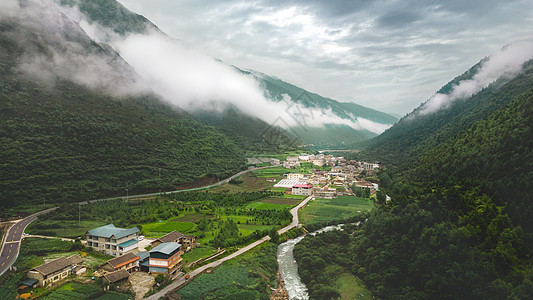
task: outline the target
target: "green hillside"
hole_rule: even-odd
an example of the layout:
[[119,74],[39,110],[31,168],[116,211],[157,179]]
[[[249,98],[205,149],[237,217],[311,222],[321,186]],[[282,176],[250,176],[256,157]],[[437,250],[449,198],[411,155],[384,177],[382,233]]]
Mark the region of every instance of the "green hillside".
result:
[[[301,278],[328,278],[328,274],[347,270],[362,279],[374,296],[384,299],[529,299],[533,293],[533,270],[532,266],[533,232],[531,197],[533,177],[533,88],[520,94],[484,119],[425,153],[402,174],[392,169],[380,171],[380,190],[385,191],[393,199],[372,212],[359,228],[352,233],[350,226],[344,231],[334,231],[312,237],[306,237],[306,245],[318,245],[297,250],[306,254],[298,261],[306,266],[299,268]],[[309,283],[313,292],[335,297],[336,291],[322,281],[316,280]],[[331,253],[342,254],[327,256],[323,249],[335,249]],[[324,262],[331,261],[340,267],[333,269]]]
[[[244,152],[224,135],[212,127],[203,124],[178,108],[168,106],[152,95],[112,97],[98,89],[93,89],[59,78],[44,81],[19,70],[19,64],[24,58],[42,55],[51,57],[52,53],[61,49],[63,58],[67,59],[68,55],[90,54],[105,57],[111,55],[107,61],[116,69],[122,69],[127,73],[127,65],[82,34],[73,22],[62,20],[69,33],[64,36],[4,19],[0,24],[0,115],[0,207],[6,208],[12,205],[35,203],[85,200],[106,196],[130,194],[171,189],[178,184],[191,181],[208,174],[224,177],[245,167]],[[83,52],[74,54],[72,48]]]
[[[389,168],[380,172],[380,188],[393,199],[374,212],[363,225],[352,241],[352,272],[363,279],[376,295],[388,299],[526,299],[533,294],[533,275],[532,262],[533,230],[531,198],[533,175],[533,62],[525,63],[523,72],[513,79],[501,79],[470,98],[456,101],[450,108],[432,114],[403,119],[383,134],[371,141],[364,155],[379,158],[389,163]],[[479,64],[441,89],[442,93],[449,92],[453,84],[472,77]]]
[[197,118],[206,124],[214,126],[220,131],[224,133],[240,148],[248,152],[261,153],[275,153],[284,152],[288,150],[294,149],[302,143],[301,139],[280,128],[271,126],[267,123],[257,118],[245,114],[236,107],[227,107],[223,112],[211,111],[196,111],[192,112]]
[[[385,188],[392,198],[392,202],[375,213],[364,226],[354,247],[354,270],[385,298],[496,299],[523,299],[531,297],[533,273],[531,262],[533,239],[531,196],[533,177],[533,89],[529,89],[504,107],[460,134],[426,153],[418,163],[404,175],[392,174],[392,180]],[[387,232],[387,228],[395,228],[394,232]],[[379,250],[370,253],[369,248]]]

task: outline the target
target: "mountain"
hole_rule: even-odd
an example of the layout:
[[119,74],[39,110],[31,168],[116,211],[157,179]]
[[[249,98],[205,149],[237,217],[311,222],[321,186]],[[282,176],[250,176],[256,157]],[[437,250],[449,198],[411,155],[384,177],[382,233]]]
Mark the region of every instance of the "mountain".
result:
[[[263,90],[265,97],[274,103],[283,101],[287,102],[286,107],[281,109],[280,114],[285,113],[283,110],[296,104],[298,110],[305,110],[306,114],[310,115],[309,119],[314,120],[313,124],[308,124],[304,121],[299,124],[287,124],[283,122],[279,124],[261,123],[261,119],[252,116],[247,122],[258,122],[254,127],[268,127],[267,124],[277,127],[282,126],[287,132],[283,140],[297,138],[306,144],[313,144],[321,148],[351,145],[378,135],[385,129],[396,122],[398,118],[351,102],[339,102],[305,90],[276,78],[252,70],[248,71],[233,67],[238,73],[253,76]],[[145,18],[132,12],[114,0],[100,0],[96,1],[82,0],[63,0],[62,4],[68,7],[76,7],[91,23],[96,24],[103,28],[107,28],[122,36],[133,33],[149,34],[153,30],[160,32],[155,25]],[[239,136],[239,132],[233,130],[239,128],[238,124],[229,124],[231,120],[226,114],[228,110],[214,110],[206,114],[206,108],[188,111],[199,117],[208,124],[217,124],[221,130],[233,136]],[[229,105],[229,110],[240,110],[239,105]],[[291,121],[293,116],[288,114],[283,121]],[[225,122],[217,120],[211,120],[207,117],[218,119],[224,118]],[[255,135],[254,139],[261,140],[261,136]],[[217,117],[217,113],[224,114]],[[240,117],[241,121],[246,114]],[[260,115],[260,111],[255,114]],[[320,116],[320,121],[316,118]],[[249,137],[250,133],[245,134]],[[265,147],[264,143],[261,147]]]
[[[387,299],[522,299],[531,297],[533,290],[533,273],[532,262],[533,230],[531,197],[533,177],[533,84],[532,61],[527,61],[512,76],[503,72],[494,77],[492,83],[470,96],[459,98],[435,111],[425,114],[429,100],[384,133],[370,142],[364,154],[370,157],[382,157],[389,167],[379,172],[380,190],[385,191],[392,199],[374,212],[356,233],[348,247],[352,248],[351,266],[353,273],[362,278],[377,296]],[[439,94],[450,95],[463,81],[474,82],[490,56],[440,89]]]
[[[439,110],[430,114],[420,114],[427,102],[421,105],[379,136],[367,142],[364,156],[395,164],[409,164],[421,156],[424,152],[454,136],[468,128],[474,123],[485,118],[490,114],[503,106],[520,94],[533,87],[533,60],[525,63],[520,73],[516,77],[501,76],[491,84],[477,93],[465,99],[459,99],[453,102],[449,108]],[[484,61],[481,61],[466,72],[448,83],[439,90],[440,94],[449,94],[454,86],[463,81],[471,80]]]
[[96,43],[73,21],[56,8],[37,1],[26,1],[16,13],[0,12],[0,144],[0,202],[3,217],[11,205],[29,205],[41,203],[80,201],[99,197],[130,194],[172,189],[179,184],[192,181],[206,175],[224,177],[246,167],[244,152],[224,134],[212,127],[204,124],[178,107],[169,105],[158,96],[143,87],[134,71],[118,54],[108,47]]

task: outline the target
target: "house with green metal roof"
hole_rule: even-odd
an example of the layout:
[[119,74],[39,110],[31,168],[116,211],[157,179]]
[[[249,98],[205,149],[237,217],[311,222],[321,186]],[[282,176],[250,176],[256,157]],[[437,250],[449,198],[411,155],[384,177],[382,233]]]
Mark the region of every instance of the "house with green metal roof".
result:
[[163,243],[149,251],[149,273],[157,273],[170,274],[174,272],[180,268],[182,259],[180,249],[182,245],[178,243],[170,242],[166,243]]
[[138,238],[139,230],[136,226],[128,229],[115,227],[113,224],[109,224],[88,231],[86,234],[87,241],[87,245],[100,252],[117,257],[125,254],[131,252],[135,254],[138,252]]

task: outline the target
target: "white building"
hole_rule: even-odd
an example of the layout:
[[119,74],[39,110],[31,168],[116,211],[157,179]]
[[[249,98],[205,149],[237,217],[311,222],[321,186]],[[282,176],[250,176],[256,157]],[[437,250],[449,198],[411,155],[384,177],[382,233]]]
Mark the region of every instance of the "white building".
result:
[[303,174],[295,173],[290,173],[288,174],[287,175],[287,179],[292,180],[299,180],[304,178],[304,175]]
[[100,252],[117,257],[129,252],[134,252],[135,254],[138,250],[138,236],[139,230],[136,226],[128,229],[118,228],[111,224],[109,224],[98,228],[90,230],[86,233],[87,245]]
[[297,195],[310,196],[313,192],[313,185],[307,184],[297,184],[292,187],[292,195]]

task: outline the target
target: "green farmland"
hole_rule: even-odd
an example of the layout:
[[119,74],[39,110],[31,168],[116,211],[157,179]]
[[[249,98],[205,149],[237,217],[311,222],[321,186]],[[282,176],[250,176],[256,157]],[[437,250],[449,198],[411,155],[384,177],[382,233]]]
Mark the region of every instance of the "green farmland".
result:
[[338,198],[332,199],[316,199],[309,202],[307,206],[301,209],[299,213],[303,224],[307,224],[331,221],[331,220],[348,218],[355,215],[359,212],[368,211],[374,207],[373,201],[369,199],[360,198],[352,196],[339,196]]

